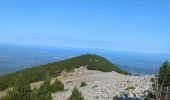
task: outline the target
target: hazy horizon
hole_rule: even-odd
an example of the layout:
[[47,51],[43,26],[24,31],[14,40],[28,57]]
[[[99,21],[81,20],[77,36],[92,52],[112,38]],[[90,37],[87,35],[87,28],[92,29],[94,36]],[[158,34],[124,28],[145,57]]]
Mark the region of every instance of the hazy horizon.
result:
[[2,75],[6,74],[20,70],[27,68],[33,67],[52,62],[55,62],[73,57],[78,56],[85,54],[96,54],[100,56],[104,57],[114,64],[115,64],[121,68],[130,72],[138,74],[154,74],[159,68],[162,63],[166,60],[170,60],[170,55],[166,54],[158,54],[148,53],[130,52],[116,51],[100,49],[94,49],[74,48],[70,48],[58,47],[60,48],[54,47],[42,47],[19,45],[14,45],[0,44],[0,75]]

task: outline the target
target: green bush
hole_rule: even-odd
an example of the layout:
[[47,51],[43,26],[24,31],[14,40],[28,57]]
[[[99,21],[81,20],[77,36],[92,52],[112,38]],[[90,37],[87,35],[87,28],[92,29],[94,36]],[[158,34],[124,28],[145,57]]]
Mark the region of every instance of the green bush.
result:
[[52,92],[51,85],[51,81],[49,77],[48,76],[45,80],[43,85],[41,85],[39,89],[35,89],[33,95],[33,99],[40,100],[52,100],[51,94]]
[[135,90],[135,87],[128,87],[124,90]]
[[23,76],[22,74],[19,78],[17,78],[13,85],[13,89],[8,92],[7,96],[2,99],[6,100],[29,100],[32,98],[30,97],[31,91],[30,84]]
[[112,100],[121,100],[120,97],[116,96],[112,98],[114,99]]
[[56,79],[52,86],[52,92],[61,91],[65,90],[64,89],[64,84],[60,81],[57,79]]
[[80,93],[76,87],[75,87],[72,92],[72,96],[71,94],[70,98],[67,99],[69,100],[84,100],[84,98],[82,96],[81,91]]
[[98,85],[95,85],[91,88],[93,89],[98,87]]
[[39,87],[41,88],[31,90],[30,85],[30,84],[23,76],[22,74],[19,78],[17,78],[13,85],[13,89],[10,91],[8,93],[5,97],[0,100],[52,100],[51,92],[52,93],[56,91],[59,91],[64,90],[64,86],[62,82],[56,79],[54,83],[54,84],[51,85],[51,78],[50,80],[49,76],[45,78],[45,79],[44,83]]
[[81,82],[80,87],[83,87],[87,86],[86,82]]

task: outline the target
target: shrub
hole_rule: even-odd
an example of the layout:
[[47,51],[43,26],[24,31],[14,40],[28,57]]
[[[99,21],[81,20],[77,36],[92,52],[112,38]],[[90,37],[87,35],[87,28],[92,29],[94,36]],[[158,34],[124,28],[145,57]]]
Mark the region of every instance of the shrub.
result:
[[93,89],[99,86],[97,85],[95,85],[91,88]]
[[120,97],[116,96],[112,98],[114,99],[112,100],[121,100]]
[[135,90],[135,87],[128,87],[124,90]]
[[86,82],[81,82],[80,88],[81,87],[83,87],[87,86]]
[[13,89],[9,91],[7,95],[1,99],[0,100],[52,100],[51,94],[52,92],[64,90],[64,84],[60,82],[57,78],[54,83],[54,84],[51,85],[51,79],[48,77],[45,78],[44,84],[41,85],[39,89],[35,89],[31,90],[30,83],[26,80],[25,79],[22,74],[19,78],[17,78],[13,85]]
[[56,79],[52,86],[52,92],[61,91],[65,90],[64,89],[64,84],[60,81],[57,79]]
[[29,82],[26,80],[25,79],[23,76],[24,75],[19,75],[21,76],[17,79],[16,80],[13,85],[13,89],[9,91],[7,95],[2,99],[6,100],[30,100],[31,89],[30,86]]
[[81,91],[80,93],[76,87],[75,87],[72,92],[72,96],[71,94],[70,98],[67,99],[69,100],[84,100],[84,98],[82,96]]
[[49,77],[46,77],[46,78],[43,85],[41,85],[39,89],[36,89],[32,91],[32,100],[52,100],[51,94],[52,92],[51,85],[51,81]]

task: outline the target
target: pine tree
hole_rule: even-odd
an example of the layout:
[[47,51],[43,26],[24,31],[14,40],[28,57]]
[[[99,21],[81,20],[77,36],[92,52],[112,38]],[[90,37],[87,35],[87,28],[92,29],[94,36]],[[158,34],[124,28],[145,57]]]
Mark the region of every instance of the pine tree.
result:
[[165,61],[162,65],[159,72],[159,83],[163,85],[163,87],[165,87],[170,86],[170,65],[168,61]]
[[76,87],[75,87],[72,92],[72,96],[71,94],[70,98],[67,99],[69,100],[84,100],[84,98],[82,96],[81,91],[80,93]]
[[9,94],[5,97],[6,99],[7,100],[30,100],[30,96],[31,92],[30,83],[26,80],[24,78],[22,74],[18,77],[20,78],[17,78],[13,85],[13,89],[12,90],[7,93]]
[[61,91],[65,90],[64,89],[64,84],[60,81],[57,79],[56,79],[52,86],[52,92]]
[[170,65],[168,61],[165,61],[160,68],[158,75],[157,74],[155,79],[153,79],[153,84],[154,82],[153,86],[154,86],[153,88],[155,92],[155,94],[156,100],[170,100],[170,88],[169,90],[170,84]]
[[51,95],[52,91],[51,86],[51,81],[48,75],[45,80],[43,85],[40,85],[42,86],[38,89],[36,89],[32,92],[35,92],[31,95],[33,95],[33,100],[52,100],[52,96]]

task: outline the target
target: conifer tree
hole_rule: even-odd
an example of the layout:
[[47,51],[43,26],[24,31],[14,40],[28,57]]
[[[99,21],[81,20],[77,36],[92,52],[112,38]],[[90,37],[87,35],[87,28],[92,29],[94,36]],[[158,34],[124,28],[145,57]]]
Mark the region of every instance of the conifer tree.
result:
[[57,79],[56,79],[52,86],[52,92],[61,91],[65,90],[64,89],[64,84],[60,81]]
[[69,100],[84,100],[84,98],[82,96],[81,91],[80,93],[76,87],[75,87],[72,92],[72,96],[71,94],[70,98],[67,99]]
[[30,100],[30,96],[31,92],[30,83],[26,80],[24,78],[22,74],[19,76],[20,77],[16,79],[13,85],[13,89],[10,91],[9,91],[7,96],[6,97],[7,100]]

